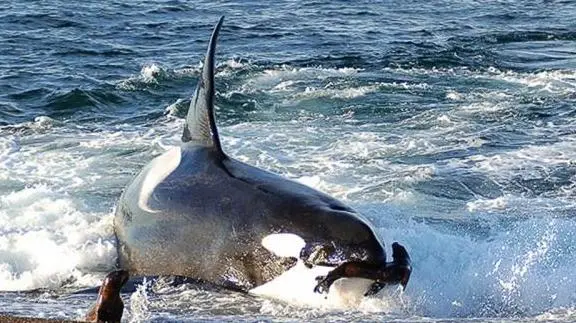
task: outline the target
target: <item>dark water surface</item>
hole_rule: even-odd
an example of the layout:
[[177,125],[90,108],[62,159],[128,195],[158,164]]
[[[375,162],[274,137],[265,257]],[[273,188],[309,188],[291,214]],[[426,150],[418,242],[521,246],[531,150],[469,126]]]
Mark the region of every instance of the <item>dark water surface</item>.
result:
[[282,321],[321,320],[334,321],[369,320],[427,321],[441,319],[479,321],[496,319],[573,321],[576,317],[576,203],[576,1],[178,1],[52,1],[4,1],[0,8],[0,291],[0,313],[78,319],[93,300],[93,295],[68,295],[67,291],[95,285],[114,264],[113,208],[126,183],[147,161],[178,143],[183,122],[212,27],[221,14],[226,16],[218,49],[217,115],[226,151],[239,159],[305,183],[345,201],[370,217],[387,246],[397,240],[408,246],[416,268],[407,291],[364,301],[358,309],[320,309],[287,305],[278,302],[229,293],[203,291],[192,286],[126,295],[128,321],[207,320]]

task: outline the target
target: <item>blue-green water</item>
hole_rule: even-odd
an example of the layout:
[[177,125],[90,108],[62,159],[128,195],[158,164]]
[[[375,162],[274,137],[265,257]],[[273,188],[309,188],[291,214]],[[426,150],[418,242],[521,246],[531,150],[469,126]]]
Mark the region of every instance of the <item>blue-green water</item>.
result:
[[[212,26],[220,15],[227,15],[218,49],[217,115],[226,151],[239,159],[305,183],[341,199],[369,216],[386,245],[398,240],[409,248],[415,269],[408,290],[364,302],[358,309],[311,309],[230,293],[200,291],[192,287],[126,295],[128,320],[407,320],[551,320],[572,321],[576,316],[576,220],[576,3],[571,1],[297,1],[82,1],[4,1],[0,9],[0,291],[1,313],[77,319],[91,303],[94,295],[68,296],[67,291],[95,285],[115,263],[112,211],[124,186],[147,161],[179,142],[182,124]],[[15,293],[38,288],[47,292]]]

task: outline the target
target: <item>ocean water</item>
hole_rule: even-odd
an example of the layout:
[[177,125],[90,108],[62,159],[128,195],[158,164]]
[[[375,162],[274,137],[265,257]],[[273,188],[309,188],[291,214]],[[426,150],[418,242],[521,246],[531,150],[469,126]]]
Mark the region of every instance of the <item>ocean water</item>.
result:
[[143,284],[135,293],[125,294],[125,321],[436,321],[576,321],[576,102],[576,3],[572,1],[489,1],[475,0],[453,1],[205,1],[151,0],[23,1],[4,0],[0,10],[0,313],[52,318],[81,318],[96,296],[72,292],[97,285],[115,263],[116,254],[112,223],[114,207],[125,185],[146,162],[179,143],[183,122],[212,27],[220,15],[226,15],[218,48],[217,81],[217,118],[225,151],[243,161],[299,181],[337,197],[369,217],[388,249],[393,240],[403,243],[411,253],[414,269],[407,291],[389,290],[352,308],[319,308],[186,285]]

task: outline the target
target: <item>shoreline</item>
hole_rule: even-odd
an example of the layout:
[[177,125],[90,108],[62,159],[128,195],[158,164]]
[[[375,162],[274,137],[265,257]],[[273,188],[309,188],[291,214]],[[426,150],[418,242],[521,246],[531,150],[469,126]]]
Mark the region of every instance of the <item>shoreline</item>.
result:
[[0,322],[21,323],[73,323],[86,322],[84,321],[71,320],[63,319],[53,319],[39,318],[19,316],[8,315],[6,314],[0,313]]

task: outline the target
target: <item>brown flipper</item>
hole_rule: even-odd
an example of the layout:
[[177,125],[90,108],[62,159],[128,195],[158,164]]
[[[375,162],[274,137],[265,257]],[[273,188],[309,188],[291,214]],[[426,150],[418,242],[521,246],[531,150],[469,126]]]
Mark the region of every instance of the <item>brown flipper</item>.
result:
[[313,290],[318,293],[328,293],[330,286],[337,280],[341,278],[363,278],[373,280],[374,282],[364,296],[373,295],[380,291],[384,286],[392,284],[399,284],[405,289],[408,283],[412,269],[410,258],[405,248],[395,241],[392,245],[393,253],[393,261],[385,264],[373,264],[357,261],[346,262],[340,265],[326,275],[317,277],[318,284]]
[[124,270],[117,270],[108,274],[101,285],[96,303],[86,315],[86,321],[90,322],[105,323],[120,323],[122,317],[124,306],[122,299],[120,295],[120,290],[127,281],[129,277],[128,271]]

